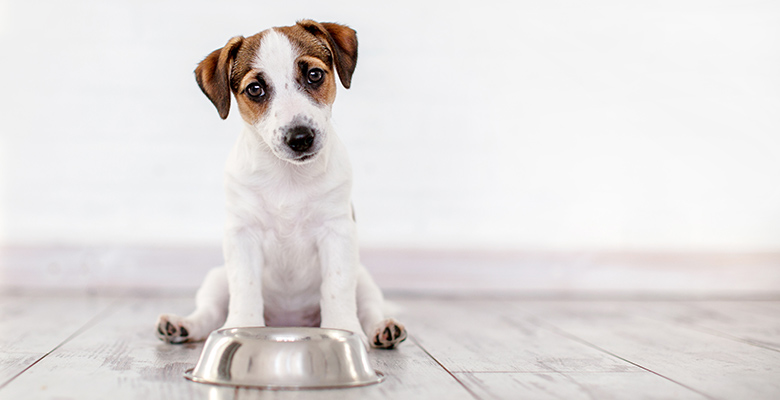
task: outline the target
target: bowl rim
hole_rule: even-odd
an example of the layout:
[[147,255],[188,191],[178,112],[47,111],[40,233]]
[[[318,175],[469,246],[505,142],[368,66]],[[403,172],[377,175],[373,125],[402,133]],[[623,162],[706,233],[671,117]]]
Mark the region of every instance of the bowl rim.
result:
[[193,382],[218,386],[238,388],[250,388],[266,390],[310,390],[337,389],[368,386],[383,382],[386,378],[385,374],[375,369],[376,378],[368,381],[360,381],[348,383],[343,383],[331,385],[280,385],[258,384],[235,383],[226,381],[213,380],[193,375],[194,368],[189,368],[183,374],[184,378]]
[[[309,327],[276,327],[254,326],[239,326],[241,327],[221,328],[210,333],[209,336],[213,335],[217,336],[221,335],[225,337],[237,338],[226,334],[228,331],[239,330],[256,330],[283,331],[289,330],[293,331],[300,330],[308,330],[331,331],[343,333],[344,335],[340,337],[335,337],[329,338],[329,340],[342,341],[347,340],[357,335],[355,332],[343,329],[333,328]],[[291,342],[301,341],[299,340],[292,340]],[[247,338],[239,338],[243,340]]]

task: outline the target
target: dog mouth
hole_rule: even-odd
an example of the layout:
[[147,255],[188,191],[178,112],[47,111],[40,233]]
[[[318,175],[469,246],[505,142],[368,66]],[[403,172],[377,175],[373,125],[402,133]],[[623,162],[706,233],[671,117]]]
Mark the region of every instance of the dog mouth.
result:
[[304,162],[313,158],[316,154],[317,153],[311,153],[309,154],[304,154],[294,158],[294,161],[303,162]]
[[308,153],[305,153],[289,159],[292,163],[297,164],[304,164],[314,160],[315,158],[318,154],[318,152],[312,152]]
[[300,165],[307,164],[314,161],[317,158],[321,151],[321,146],[316,146],[308,151],[302,152],[295,152],[285,145],[280,144],[272,147],[270,149],[274,156],[280,160],[295,165]]

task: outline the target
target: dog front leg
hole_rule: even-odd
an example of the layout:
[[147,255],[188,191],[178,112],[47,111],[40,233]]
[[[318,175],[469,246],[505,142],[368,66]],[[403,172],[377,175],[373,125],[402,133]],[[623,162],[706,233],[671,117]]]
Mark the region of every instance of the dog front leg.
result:
[[264,326],[264,309],[262,289],[262,274],[264,261],[262,251],[262,239],[257,232],[247,228],[242,228],[227,233],[224,241],[225,267],[227,274],[229,293],[229,302],[227,319],[223,327],[228,328],[250,326]]
[[358,250],[355,225],[350,221],[325,228],[318,241],[318,246],[322,276],[320,307],[321,313],[321,327],[349,330],[360,336],[367,345],[368,340],[360,325],[357,314],[356,293],[358,265]]

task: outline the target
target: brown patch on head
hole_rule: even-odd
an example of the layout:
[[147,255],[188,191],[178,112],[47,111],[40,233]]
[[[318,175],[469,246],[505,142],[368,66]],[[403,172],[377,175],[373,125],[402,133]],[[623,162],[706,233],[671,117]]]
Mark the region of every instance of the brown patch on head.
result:
[[[301,88],[308,94],[311,99],[320,104],[332,104],[336,96],[336,87],[335,76],[330,65],[324,63],[320,58],[304,55],[297,59],[298,66],[297,79]],[[320,69],[325,71],[325,75],[319,84],[310,84],[308,81],[308,73],[315,69]]]
[[233,65],[230,76],[230,87],[234,94],[239,92],[243,86],[241,84],[243,79],[252,69],[252,65],[257,55],[261,40],[264,33],[263,31],[245,39],[242,47],[233,61]]
[[[239,110],[243,118],[250,123],[255,123],[268,109],[270,102],[268,101],[272,92],[272,88],[267,84],[262,75],[261,71],[254,69],[254,65],[259,51],[260,44],[265,33],[264,31],[247,38],[245,46],[242,49],[235,61],[233,70],[230,77],[231,89],[236,99]],[[246,88],[253,82],[257,82],[261,84],[266,93],[265,97],[259,101],[248,97],[245,93]]]
[[302,55],[314,57],[319,59],[330,68],[333,63],[333,54],[327,42],[322,40],[309,32],[303,27],[299,25],[273,28],[277,31],[287,36],[293,45],[297,47]]
[[[320,104],[331,104],[335,100],[336,90],[333,52],[327,42],[309,32],[300,25],[274,28],[275,30],[287,37],[300,54],[296,60],[296,80],[300,88],[304,91],[316,102]],[[309,84],[307,80],[308,72],[317,67],[324,71],[325,75],[321,83],[314,85]]]
[[[245,73],[241,80],[236,82],[237,88],[234,92],[239,110],[244,120],[252,124],[256,123],[265,113],[268,109],[271,103],[269,100],[274,90],[271,86],[267,84],[262,73],[256,70],[251,70],[247,73]],[[245,94],[246,88],[254,82],[259,82],[266,93],[264,99],[259,100],[251,98]]]
[[[356,64],[357,56],[357,39],[355,31],[346,26],[332,23],[320,23],[309,20],[301,20],[295,26],[275,28],[281,33],[287,36],[290,40],[300,51],[302,55],[298,61],[300,65],[299,78],[303,87],[317,103],[330,104],[334,101],[336,93],[334,68],[335,69],[344,87],[349,89]],[[325,81],[315,88],[306,85],[306,79],[307,69],[320,68],[327,72]]]
[[351,79],[356,66],[358,45],[356,33],[354,30],[344,25],[333,23],[320,23],[310,20],[302,20],[295,25],[302,28],[306,31],[326,42],[333,55],[335,66],[338,72],[340,80],[345,88],[349,88],[351,84]]

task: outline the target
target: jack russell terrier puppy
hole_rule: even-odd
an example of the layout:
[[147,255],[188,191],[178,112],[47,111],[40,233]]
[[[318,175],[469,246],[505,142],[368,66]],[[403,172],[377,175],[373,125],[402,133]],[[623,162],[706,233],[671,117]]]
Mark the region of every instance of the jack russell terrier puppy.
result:
[[352,173],[346,150],[331,127],[331,110],[336,94],[336,74],[344,87],[349,89],[357,58],[357,39],[355,31],[344,25],[303,20],[293,26],[272,28],[246,38],[240,36],[230,39],[224,47],[211,53],[197,66],[195,73],[199,86],[217,109],[222,120],[228,116],[232,92],[245,125],[226,163],[225,177],[227,217],[223,248],[225,265],[211,270],[196,294],[196,311],[185,317],[163,313],[157,320],[157,335],[169,344],[204,340],[214,329],[253,326],[301,326],[344,329],[357,333],[365,343],[377,348],[392,348],[408,337],[404,326],[393,319],[383,317],[383,294],[359,261],[356,228],[351,202]]

